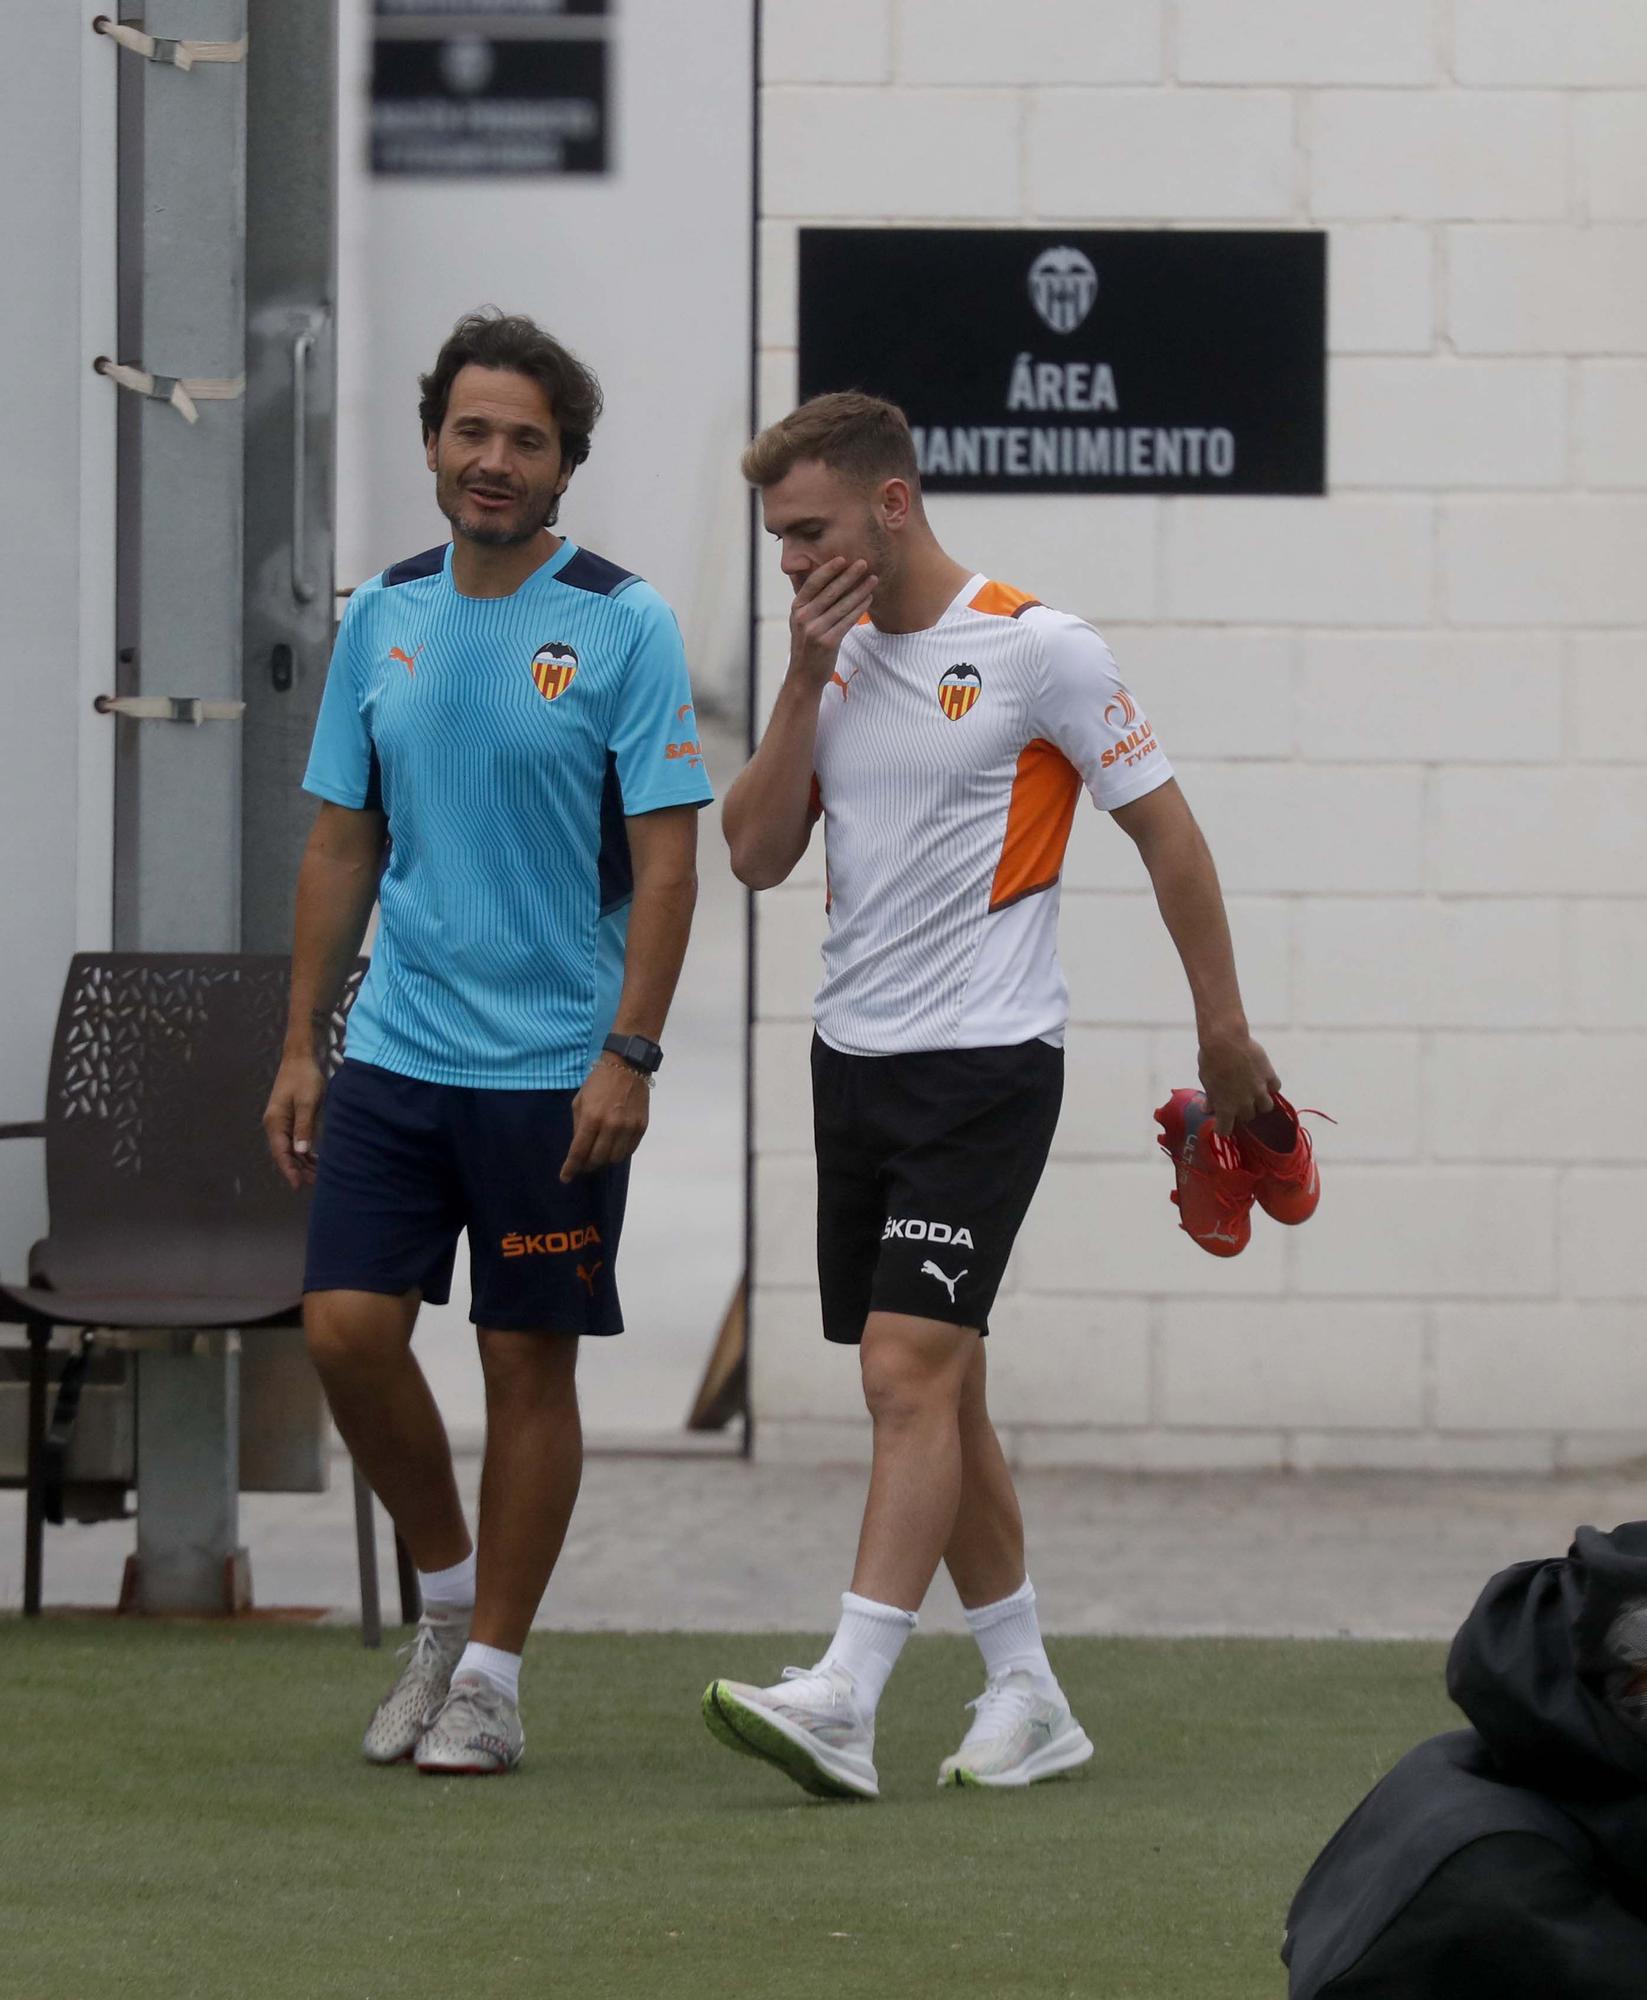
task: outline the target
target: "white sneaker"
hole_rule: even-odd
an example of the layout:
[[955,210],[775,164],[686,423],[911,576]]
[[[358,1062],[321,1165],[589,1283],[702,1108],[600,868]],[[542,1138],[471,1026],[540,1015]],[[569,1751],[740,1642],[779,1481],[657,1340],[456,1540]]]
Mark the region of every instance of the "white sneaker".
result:
[[1017,1670],[989,1679],[984,1694],[969,1704],[975,1718],[957,1752],[941,1764],[939,1786],[1021,1787],[1075,1768],[1093,1757],[1094,1748],[1061,1693],[1051,1694],[1027,1671]]
[[451,1677],[468,1639],[473,1613],[466,1611],[424,1613],[412,1641],[399,1649],[397,1656],[404,1664],[399,1676],[374,1713],[362,1743],[363,1755],[373,1763],[390,1764],[410,1758],[418,1741],[446,1697]]
[[419,1772],[435,1775],[494,1775],[510,1771],[522,1760],[524,1740],[517,1704],[485,1677],[466,1672],[453,1679],[447,1697],[416,1747],[415,1760]]
[[702,1711],[711,1733],[725,1746],[772,1763],[807,1791],[821,1797],[879,1798],[879,1787],[873,1762],[874,1728],[858,1707],[851,1677],[838,1663],[811,1669],[785,1667],[781,1683],[764,1688],[723,1680],[712,1681],[703,1698]]

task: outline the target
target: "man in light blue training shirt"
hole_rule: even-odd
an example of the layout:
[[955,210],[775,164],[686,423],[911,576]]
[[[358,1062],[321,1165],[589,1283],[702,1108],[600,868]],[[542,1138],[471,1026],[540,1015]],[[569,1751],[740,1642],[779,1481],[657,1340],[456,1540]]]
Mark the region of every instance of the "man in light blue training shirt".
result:
[[[420,387],[426,456],[453,541],[394,565],[353,594],[338,636],[304,785],[323,802],[299,874],[290,1027],[265,1122],[276,1161],[295,1189],[314,1181],[305,1300],[305,1332],[341,1435],[395,1523],[419,1571],[425,1609],[406,1667],[371,1719],[366,1757],[446,1774],[503,1772],[520,1761],[519,1656],[570,1522],[582,1468],[575,1372],[578,1337],[622,1331],[614,1273],[631,1154],[640,1141],[695,900],[696,813],[709,799],[680,635],[670,609],[647,583],[551,531],[602,406],[595,376],[531,320],[486,311],[461,320]],[[488,1417],[477,1548],[463,1519],[444,1427],[409,1343],[420,1302],[448,1299],[456,1239],[466,1230]],[[347,1059],[326,1091],[314,1043],[361,942],[375,898],[381,914],[370,970],[349,1021]]]

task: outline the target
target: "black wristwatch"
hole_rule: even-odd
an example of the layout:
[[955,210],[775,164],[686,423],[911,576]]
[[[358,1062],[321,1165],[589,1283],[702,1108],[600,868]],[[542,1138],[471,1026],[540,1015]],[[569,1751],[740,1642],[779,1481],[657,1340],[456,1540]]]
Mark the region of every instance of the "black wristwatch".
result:
[[603,1043],[603,1051],[617,1057],[643,1075],[649,1077],[657,1071],[663,1059],[663,1052],[660,1045],[650,1039],[637,1035],[620,1035],[615,1033],[608,1036]]

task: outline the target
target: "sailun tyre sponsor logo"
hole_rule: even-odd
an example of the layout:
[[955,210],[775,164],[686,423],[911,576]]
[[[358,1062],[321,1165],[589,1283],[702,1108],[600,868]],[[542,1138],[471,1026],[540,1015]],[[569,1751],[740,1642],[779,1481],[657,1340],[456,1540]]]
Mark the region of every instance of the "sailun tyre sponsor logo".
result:
[[1039,316],[1052,331],[1066,335],[1077,330],[1089,315],[1095,303],[1099,286],[1098,273],[1086,254],[1071,246],[1063,245],[1045,249],[1029,268],[1028,283],[1031,300]]
[[1128,692],[1123,687],[1103,710],[1103,718],[1107,726],[1128,729],[1137,719],[1136,706]]
[[951,1244],[959,1248],[975,1248],[974,1239],[966,1225],[954,1226],[944,1222],[919,1219],[890,1217],[885,1220],[882,1240],[918,1241],[933,1244]]
[[506,1258],[536,1255],[560,1255],[583,1250],[592,1245],[600,1245],[602,1241],[597,1225],[590,1225],[569,1230],[532,1233],[511,1232],[501,1239],[502,1254]]
[[540,647],[532,656],[530,667],[535,685],[547,701],[554,702],[570,685],[578,672],[579,658],[572,645],[561,643],[550,643]]
[[1104,750],[1100,759],[1100,768],[1108,770],[1119,764],[1131,767],[1139,764],[1159,748],[1149,720],[1142,719],[1112,746]]
[[981,677],[975,667],[962,662],[952,667],[942,676],[938,688],[938,700],[944,714],[952,721],[959,721],[969,712],[976,702],[981,691]]

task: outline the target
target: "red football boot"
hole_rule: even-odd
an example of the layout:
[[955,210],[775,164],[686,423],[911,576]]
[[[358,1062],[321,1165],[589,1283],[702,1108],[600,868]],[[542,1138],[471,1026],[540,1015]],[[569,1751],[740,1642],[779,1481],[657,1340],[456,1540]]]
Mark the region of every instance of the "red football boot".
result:
[[1266,1214],[1282,1224],[1295,1225],[1312,1217],[1320,1199],[1320,1179],[1310,1136],[1302,1126],[1299,1113],[1278,1092],[1272,1094],[1274,1109],[1248,1124],[1237,1126],[1233,1135],[1242,1164],[1254,1178],[1253,1195]]
[[1239,1254],[1250,1240],[1255,1177],[1244,1165],[1234,1138],[1218,1135],[1203,1092],[1179,1088],[1153,1116],[1164,1132],[1158,1143],[1174,1163],[1178,1186],[1170,1198],[1180,1211],[1180,1225],[1207,1253],[1228,1258]]

